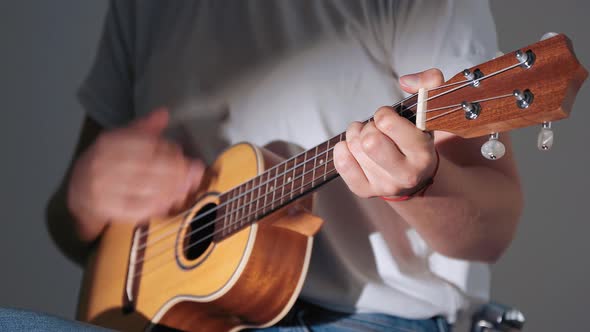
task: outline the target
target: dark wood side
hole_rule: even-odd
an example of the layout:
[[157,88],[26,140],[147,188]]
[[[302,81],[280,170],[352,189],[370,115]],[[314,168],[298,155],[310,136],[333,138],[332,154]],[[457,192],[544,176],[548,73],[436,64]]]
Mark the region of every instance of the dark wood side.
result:
[[235,285],[223,297],[208,303],[201,303],[188,301],[177,304],[170,309],[158,323],[162,326],[187,331],[227,331],[244,324],[260,325],[272,320],[284,311],[299,284],[305,276],[301,276],[307,249],[308,237],[286,229],[272,226],[263,222],[259,223],[258,232],[251,256],[243,272]]

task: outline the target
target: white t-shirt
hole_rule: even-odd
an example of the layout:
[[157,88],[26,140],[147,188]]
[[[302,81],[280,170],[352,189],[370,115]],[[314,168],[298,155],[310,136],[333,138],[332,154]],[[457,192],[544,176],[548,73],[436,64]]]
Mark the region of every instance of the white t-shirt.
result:
[[[438,66],[448,78],[461,70],[492,58],[497,50],[495,27],[486,1],[460,0],[429,1],[291,0],[257,1],[144,1],[112,1],[95,64],[78,93],[88,115],[106,127],[120,126],[163,105],[170,107],[172,113],[171,134],[195,154],[210,162],[229,144],[246,141],[262,146],[272,141],[282,140],[310,148],[345,130],[350,121],[367,119],[379,106],[392,104],[404,96],[396,80],[402,75]],[[489,273],[487,265],[448,258],[432,251],[416,232],[412,229],[382,201],[358,198],[338,179],[319,190],[314,212],[326,220],[316,239],[309,272],[302,294],[304,299],[341,311],[378,312],[410,318],[425,318],[443,314],[453,322],[458,311],[468,305],[470,298],[487,299],[489,290]],[[371,222],[379,218],[389,218],[396,241],[387,244]]]

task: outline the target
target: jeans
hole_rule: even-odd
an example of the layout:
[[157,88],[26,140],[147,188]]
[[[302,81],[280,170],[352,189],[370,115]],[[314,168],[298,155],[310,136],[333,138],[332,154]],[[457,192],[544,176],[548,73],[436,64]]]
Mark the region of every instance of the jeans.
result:
[[[374,332],[386,331],[391,332],[451,332],[450,327],[446,320],[440,317],[430,319],[418,320],[405,319],[383,314],[343,314],[308,305],[302,305],[298,303],[289,313],[286,317],[275,326],[264,329],[257,329],[248,331],[279,332]],[[0,308],[0,331],[12,331],[16,332],[25,331],[38,332],[43,331],[50,332],[65,331],[100,332],[111,331],[102,328],[45,314],[25,310]]]
[[332,311],[310,304],[298,301],[283,320],[272,327],[261,329],[253,329],[248,331],[254,332],[386,332],[451,332],[451,327],[445,318],[439,316],[428,319],[407,319],[384,314],[372,313],[361,313],[349,314]]
[[104,332],[109,330],[75,321],[63,319],[58,317],[26,310],[4,308],[0,308],[0,331],[13,331],[17,332],[24,331],[39,332],[43,331],[50,332],[56,332],[61,331],[68,332],[72,331],[91,332]]

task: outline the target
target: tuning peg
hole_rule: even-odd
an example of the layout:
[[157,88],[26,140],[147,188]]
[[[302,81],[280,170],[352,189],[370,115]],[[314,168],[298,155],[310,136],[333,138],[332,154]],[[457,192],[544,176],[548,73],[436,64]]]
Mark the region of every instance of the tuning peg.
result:
[[504,155],[506,150],[504,144],[498,140],[500,134],[496,133],[492,133],[490,136],[488,141],[482,145],[481,150],[481,154],[487,159],[492,160],[501,159]]
[[546,151],[551,149],[554,141],[554,134],[552,129],[551,128],[551,122],[544,122],[538,136],[537,145],[538,149],[542,151]]

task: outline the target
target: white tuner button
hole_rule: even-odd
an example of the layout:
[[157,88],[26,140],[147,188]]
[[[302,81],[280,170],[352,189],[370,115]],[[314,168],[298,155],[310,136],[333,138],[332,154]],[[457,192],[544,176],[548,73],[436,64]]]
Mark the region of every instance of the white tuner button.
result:
[[504,144],[498,140],[499,134],[497,133],[492,133],[488,141],[482,145],[481,150],[481,154],[487,159],[492,160],[496,160],[502,158],[505,154],[506,150]]
[[552,148],[554,140],[554,133],[552,129],[551,128],[551,122],[544,122],[542,127],[539,133],[537,142],[537,146],[539,150],[544,151],[550,150]]

